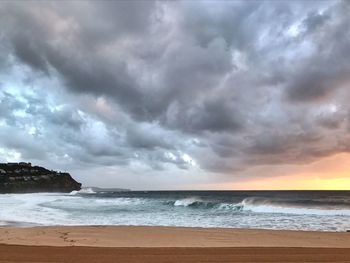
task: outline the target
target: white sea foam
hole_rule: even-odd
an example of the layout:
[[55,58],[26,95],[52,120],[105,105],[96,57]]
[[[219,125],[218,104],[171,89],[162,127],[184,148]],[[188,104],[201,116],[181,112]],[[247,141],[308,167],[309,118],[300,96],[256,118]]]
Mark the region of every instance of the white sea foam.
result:
[[299,207],[295,205],[288,203],[278,202],[274,202],[268,199],[245,198],[239,205],[242,205],[244,211],[249,211],[257,213],[268,213],[285,214],[308,215],[324,215],[335,216],[339,215],[350,216],[350,209],[341,209],[336,207],[332,209],[328,207]]
[[257,213],[265,213],[286,214],[307,215],[318,215],[323,216],[321,215],[335,216],[339,215],[340,216],[350,216],[350,210],[344,209],[331,209],[311,208],[289,207],[285,206],[271,205],[249,205],[245,204],[247,205],[243,205],[243,211],[249,211]]
[[[40,204],[46,201],[52,201],[57,199],[57,194],[9,194],[7,195],[0,195],[0,204],[1,208],[0,213],[0,220],[6,221],[21,222],[31,224],[42,224],[49,225],[58,224],[55,222],[59,222],[63,224],[69,224],[71,220],[70,221],[68,217],[68,213],[54,209],[40,206]],[[64,198],[62,195],[60,198]]]
[[177,199],[142,196],[132,196],[127,197],[106,195],[54,194],[42,193],[40,194],[10,194],[0,195],[0,225],[12,224],[18,222],[27,225],[109,225],[152,225],[206,227],[229,227],[291,229],[316,230],[342,230],[350,228],[350,211],[345,209],[329,209],[301,207],[295,207],[288,204],[277,203],[273,201],[250,198],[245,199],[241,202],[234,203],[203,199],[196,197]]
[[138,198],[102,198],[100,199],[96,199],[94,202],[98,203],[96,204],[107,205],[119,206],[136,205],[140,205],[144,204],[147,200],[146,199]]
[[82,188],[81,190],[77,191],[75,190],[70,193],[70,195],[85,194],[96,194],[96,192],[91,188]]
[[198,198],[194,197],[190,198],[186,198],[177,200],[174,202],[174,206],[182,206],[187,207],[196,203],[200,202],[202,201]]
[[335,208],[323,207],[302,207],[294,205],[289,203],[277,202],[267,199],[245,198],[242,202],[234,203],[229,203],[225,202],[221,203],[215,203],[204,201],[199,198],[195,197],[179,199],[173,203],[174,206],[179,207],[194,207],[204,209],[228,210],[232,211],[241,212],[252,212],[256,213],[279,214],[284,214],[307,215],[312,215],[345,216],[350,216],[350,210],[348,209]]
[[241,203],[236,203],[238,204],[232,203],[234,204],[230,203],[221,203],[218,207],[218,209],[228,210],[239,211],[243,211],[244,207],[245,206]]

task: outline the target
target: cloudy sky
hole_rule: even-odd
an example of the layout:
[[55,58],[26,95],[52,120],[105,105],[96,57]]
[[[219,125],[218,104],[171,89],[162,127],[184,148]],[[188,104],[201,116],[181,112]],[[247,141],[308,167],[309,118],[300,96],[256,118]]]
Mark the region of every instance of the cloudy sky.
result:
[[350,188],[350,1],[345,1],[163,1],[149,1],[39,2],[0,2],[0,161],[27,161],[53,169],[68,171],[86,186],[119,187],[138,189],[263,189]]

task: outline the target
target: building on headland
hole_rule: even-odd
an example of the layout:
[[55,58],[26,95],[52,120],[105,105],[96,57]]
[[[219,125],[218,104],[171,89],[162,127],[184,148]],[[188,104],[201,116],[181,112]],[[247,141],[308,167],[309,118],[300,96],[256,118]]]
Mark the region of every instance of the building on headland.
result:
[[22,166],[30,167],[33,165],[29,162],[27,163],[25,162],[19,162],[19,165]]
[[21,162],[17,163],[13,162],[9,162],[4,165],[9,166],[17,166],[28,167],[32,167],[32,164],[30,162],[26,163],[28,162]]
[[5,165],[10,166],[20,165],[18,164],[20,163],[15,163],[9,162]]

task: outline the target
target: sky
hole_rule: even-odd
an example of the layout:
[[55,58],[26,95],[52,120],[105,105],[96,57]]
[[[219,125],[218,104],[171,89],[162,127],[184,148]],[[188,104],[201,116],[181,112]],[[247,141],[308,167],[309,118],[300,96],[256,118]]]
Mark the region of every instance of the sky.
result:
[[52,169],[69,172],[85,186],[116,187],[136,189],[350,189],[350,1],[141,1],[65,1],[61,2],[41,1],[0,1],[0,162],[28,161]]

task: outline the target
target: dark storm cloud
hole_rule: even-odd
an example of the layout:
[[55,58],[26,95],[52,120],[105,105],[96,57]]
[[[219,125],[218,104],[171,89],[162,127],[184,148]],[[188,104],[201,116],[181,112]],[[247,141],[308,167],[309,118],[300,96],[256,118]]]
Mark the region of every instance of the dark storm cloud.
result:
[[[124,2],[117,3],[109,2],[102,4],[82,3],[80,7],[72,3],[61,4],[55,3],[38,3],[8,4],[2,10],[4,23],[8,23],[12,28],[7,32],[13,47],[15,56],[21,61],[33,68],[48,73],[50,67],[56,71],[71,90],[77,92],[90,92],[96,94],[103,94],[112,95],[116,100],[132,110],[137,110],[141,111],[143,94],[139,91],[137,85],[127,71],[127,66],[124,61],[117,59],[110,61],[106,57],[102,57],[96,52],[100,46],[107,45],[116,39],[146,31],[152,3],[138,2],[128,4]],[[91,23],[90,16],[104,18]],[[77,27],[76,32],[74,27],[75,23]],[[69,12],[62,15],[63,11]],[[135,15],[136,19],[131,19]]]
[[137,149],[153,149],[157,147],[163,148],[166,149],[172,149],[173,147],[170,142],[167,142],[167,138],[166,137],[165,139],[163,134],[158,134],[154,131],[156,127],[140,127],[130,126],[127,130],[126,138],[129,144],[133,147]]
[[46,73],[47,73],[47,64],[45,58],[40,54],[40,50],[34,44],[32,38],[31,40],[30,38],[28,43],[28,38],[23,36],[17,36],[15,40],[14,41],[14,51],[17,58],[23,62],[29,65],[34,68],[42,71]]
[[199,134],[203,132],[219,132],[226,131],[237,132],[244,128],[244,120],[238,107],[235,107],[234,101],[228,101],[224,98],[220,98],[220,100],[207,100],[201,103],[193,103],[193,105],[181,105],[177,104],[173,105],[168,112],[167,120],[167,125],[174,128],[183,130],[190,133]]
[[316,31],[327,23],[331,17],[327,14],[321,14],[317,12],[312,12],[307,15],[303,22],[303,26],[305,27],[306,32],[310,33],[311,32],[316,32]]
[[312,46],[313,50],[310,56],[300,62],[300,66],[295,73],[295,75],[292,74],[293,78],[288,85],[288,98],[294,101],[309,101],[326,99],[328,96],[332,96],[333,92],[339,87],[343,85],[348,86],[350,81],[349,75],[350,69],[350,39],[349,34],[350,22],[348,18],[348,14],[350,10],[350,6],[348,1],[343,1],[338,4],[331,7],[322,14],[316,13],[309,14],[302,23],[305,28],[304,36],[299,40],[304,41],[309,41]]
[[[349,138],[347,113],[350,109],[345,97],[349,96],[350,70],[350,4],[346,1],[271,2],[257,1],[210,2],[202,1],[120,1],[92,2],[4,2],[0,7],[0,67],[9,69],[13,75],[23,77],[11,86],[11,79],[7,78],[7,88],[16,92],[2,91],[0,99],[0,121],[4,122],[2,130],[20,128],[26,132],[17,134],[17,143],[1,133],[0,146],[15,150],[29,157],[31,149],[37,158],[68,161],[88,165],[137,167],[144,164],[158,170],[177,168],[186,169],[197,165],[204,170],[228,174],[241,171],[252,165],[312,162],[318,158],[350,150],[346,142]],[[34,139],[24,144],[21,137],[29,133]],[[46,143],[41,155],[34,152]]]
[[346,122],[346,114],[342,113],[338,114],[326,114],[320,115],[317,121],[319,124],[321,126],[328,129],[339,129],[344,122]]
[[[164,164],[173,164],[182,169],[188,168],[188,160],[184,159],[183,153],[175,147],[184,143],[171,132],[162,130],[156,124],[140,123],[135,123],[130,120],[123,123],[118,121],[116,128],[115,123],[104,123],[94,117],[93,112],[83,112],[66,103],[63,98],[57,98],[56,104],[52,106],[47,102],[51,99],[42,90],[40,94],[32,95],[17,96],[7,93],[0,93],[1,102],[0,127],[0,145],[8,149],[12,149],[21,153],[22,158],[36,161],[41,160],[64,159],[67,166],[71,161],[88,166],[95,165],[110,166],[114,165],[126,166],[135,161],[147,162],[148,166],[159,170],[164,169]],[[1,125],[3,120],[6,125]]]

